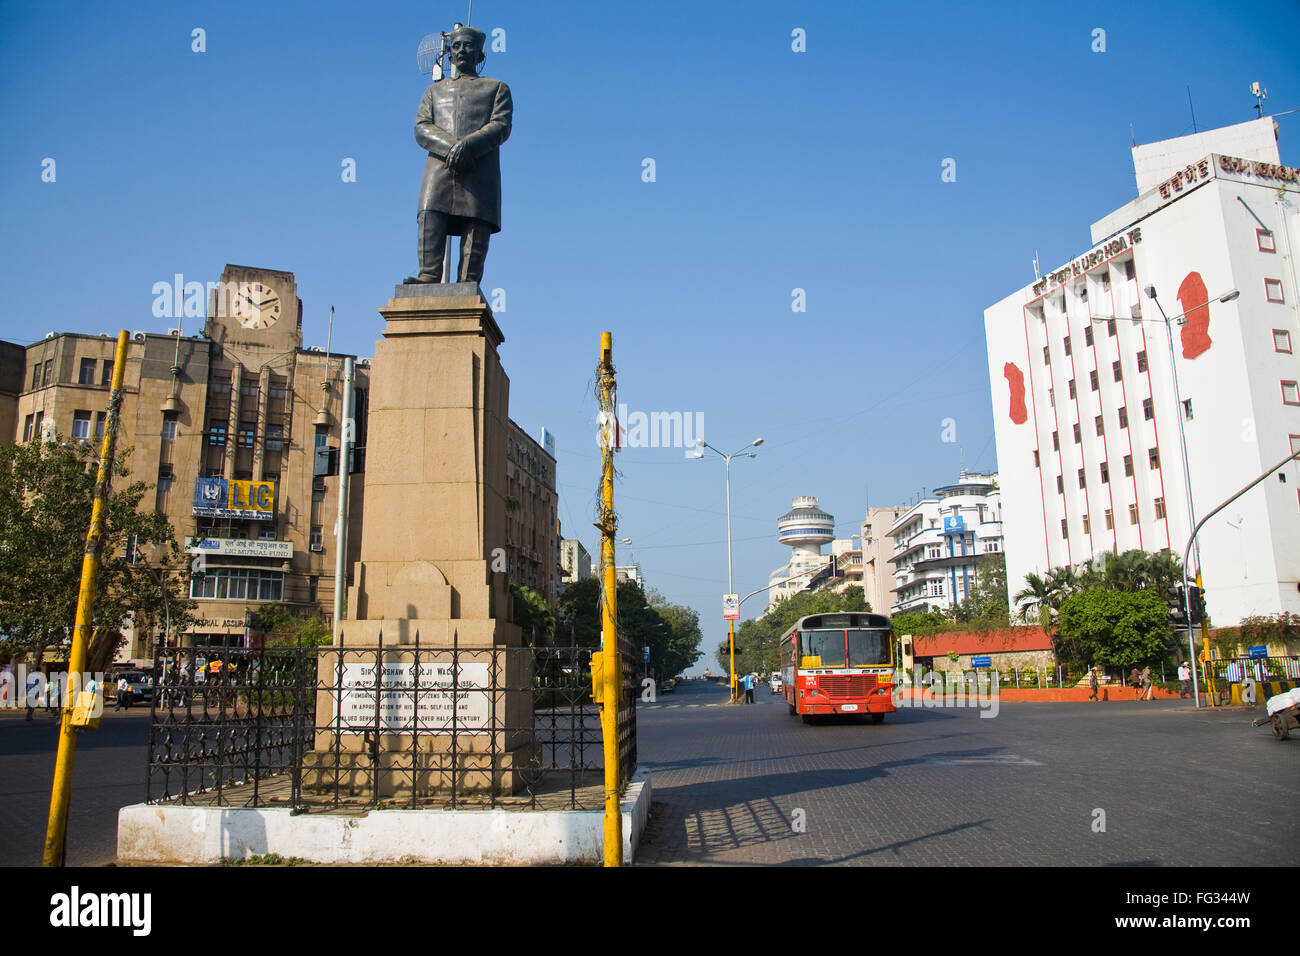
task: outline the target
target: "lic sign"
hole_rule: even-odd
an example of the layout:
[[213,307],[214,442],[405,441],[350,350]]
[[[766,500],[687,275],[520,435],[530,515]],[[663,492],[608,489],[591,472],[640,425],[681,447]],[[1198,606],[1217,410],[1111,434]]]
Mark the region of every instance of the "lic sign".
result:
[[196,516],[274,520],[275,481],[228,480],[224,478],[196,478],[192,513]]

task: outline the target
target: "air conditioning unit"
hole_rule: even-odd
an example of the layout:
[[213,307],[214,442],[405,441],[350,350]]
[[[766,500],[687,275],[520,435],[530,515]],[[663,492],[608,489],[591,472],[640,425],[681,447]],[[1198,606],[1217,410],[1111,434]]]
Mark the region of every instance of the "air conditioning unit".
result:
[[181,335],[182,331],[180,328],[172,328],[168,330],[168,335],[178,337]]
[[55,333],[53,331],[46,333],[45,338],[47,340],[55,338]]
[[1141,316],[1141,307],[1139,303],[1134,303],[1130,309],[1131,317],[1138,320]]
[[323,553],[325,549],[323,544],[310,544],[310,552]]
[[146,338],[146,333],[142,331],[133,331],[132,336],[132,340],[138,342],[144,342]]
[[358,359],[357,364],[361,367],[370,367],[370,359],[366,358]]

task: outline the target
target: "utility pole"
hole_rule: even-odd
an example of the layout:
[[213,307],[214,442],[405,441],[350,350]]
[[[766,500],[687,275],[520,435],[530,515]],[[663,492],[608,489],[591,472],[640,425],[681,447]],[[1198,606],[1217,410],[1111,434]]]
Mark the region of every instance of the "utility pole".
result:
[[119,332],[116,348],[108,412],[98,468],[90,526],[86,540],[72,642],[68,665],[68,684],[62,700],[61,724],[43,860],[44,867],[64,866],[73,766],[77,741],[77,726],[73,725],[76,699],[82,692],[81,681],[85,668],[101,559],[122,395],[122,387],[127,354],[128,332],[124,330]]
[[600,343],[600,361],[596,374],[596,390],[600,408],[599,419],[602,468],[600,519],[596,526],[601,531],[602,627],[602,650],[592,657],[593,698],[600,707],[603,744],[605,797],[604,820],[604,866],[619,867],[623,864],[622,822],[620,808],[620,769],[617,721],[622,683],[617,631],[617,609],[615,541],[617,522],[613,501],[614,461],[618,425],[615,415],[616,378],[612,358],[612,333],[602,331]]

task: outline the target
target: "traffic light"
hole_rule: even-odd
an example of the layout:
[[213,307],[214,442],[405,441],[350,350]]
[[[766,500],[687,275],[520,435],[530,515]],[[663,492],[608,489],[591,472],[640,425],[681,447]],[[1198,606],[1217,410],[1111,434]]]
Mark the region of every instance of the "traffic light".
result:
[[1176,628],[1185,628],[1187,624],[1185,590],[1181,585],[1168,590],[1167,602],[1171,619]]
[[1190,623],[1194,625],[1201,623],[1205,616],[1204,589],[1193,586],[1188,588],[1188,607],[1190,611]]

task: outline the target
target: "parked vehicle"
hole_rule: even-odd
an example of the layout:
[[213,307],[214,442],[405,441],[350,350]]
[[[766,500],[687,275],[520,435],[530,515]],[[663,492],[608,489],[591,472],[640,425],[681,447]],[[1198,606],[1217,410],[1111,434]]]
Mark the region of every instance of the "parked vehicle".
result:
[[671,693],[675,691],[676,683],[674,679],[670,678],[663,681],[658,688],[659,693]]

